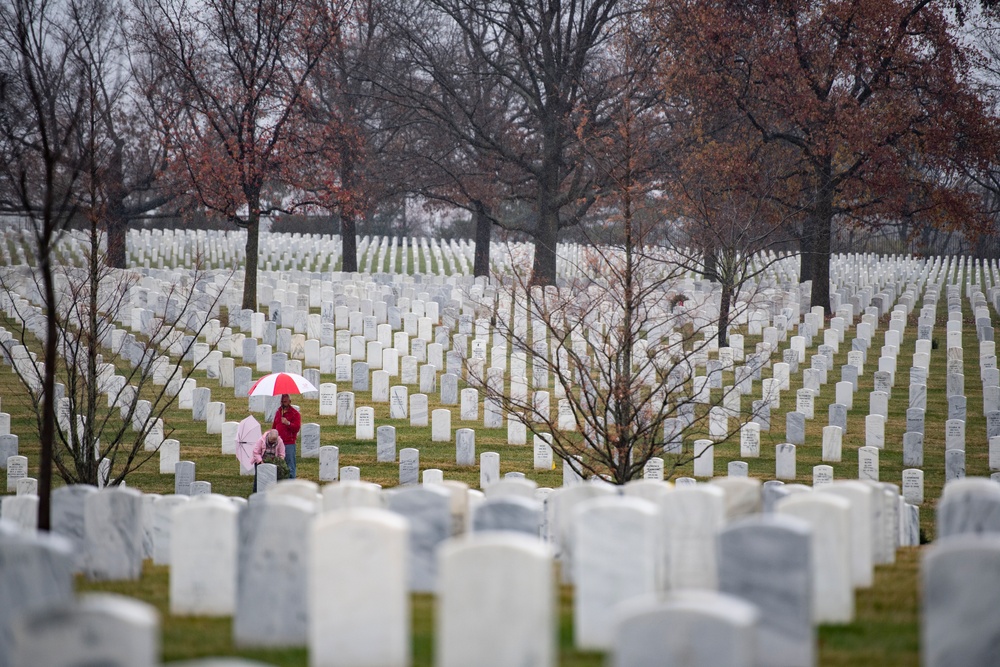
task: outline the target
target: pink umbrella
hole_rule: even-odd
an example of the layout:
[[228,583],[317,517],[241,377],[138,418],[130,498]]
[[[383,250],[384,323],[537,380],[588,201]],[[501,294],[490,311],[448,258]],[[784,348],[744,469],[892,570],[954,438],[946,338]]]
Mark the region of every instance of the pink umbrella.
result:
[[256,443],[260,438],[262,434],[261,426],[252,414],[242,420],[238,425],[236,433],[236,456],[243,470],[247,472],[253,472],[253,450]]
[[276,396],[284,394],[300,394],[306,392],[319,391],[314,385],[301,375],[294,373],[281,372],[266,375],[261,378],[253,385],[248,393],[249,396]]

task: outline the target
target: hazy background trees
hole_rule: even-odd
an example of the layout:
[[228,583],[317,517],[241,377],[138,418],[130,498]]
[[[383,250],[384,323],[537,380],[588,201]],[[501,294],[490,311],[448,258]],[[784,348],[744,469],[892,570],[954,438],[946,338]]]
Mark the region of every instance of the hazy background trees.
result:
[[779,199],[792,212],[802,212],[799,230],[802,282],[812,281],[812,303],[830,311],[829,264],[833,224],[877,226],[885,219],[914,218],[926,224],[974,225],[983,221],[980,197],[960,180],[949,177],[956,169],[981,174],[996,157],[996,119],[990,101],[969,75],[977,51],[957,35],[953,3],[879,0],[861,3],[763,2],[741,3],[704,3],[693,0],[654,0],[650,5],[664,48],[664,69],[678,71],[717,107],[738,115],[767,143],[782,145],[798,182]]
[[[621,98],[619,73],[602,66],[602,57],[631,7],[618,0],[587,0],[520,2],[455,2],[451,0],[428,0],[401,29],[417,76],[410,79],[417,84],[405,92],[455,144],[451,157],[459,161],[451,169],[461,169],[459,188],[469,208],[488,217],[499,201],[508,198],[531,203],[528,219],[506,219],[503,226],[528,235],[535,244],[531,284],[548,285],[556,283],[556,246],[561,230],[578,224],[592,207],[603,183],[585,149],[592,138],[604,132]],[[503,191],[477,196],[476,179],[501,185]]]
[[[488,273],[489,240],[493,232],[534,241],[533,285],[556,283],[556,243],[562,238],[591,242],[620,236],[620,205],[606,196],[617,186],[608,166],[622,155],[622,113],[630,114],[634,145],[647,153],[642,176],[648,194],[660,201],[658,237],[667,244],[699,243],[681,209],[711,190],[693,155],[726,154],[726,174],[765,172],[773,177],[764,208],[753,208],[755,220],[781,219],[783,247],[801,250],[801,281],[812,281],[812,303],[829,307],[828,269],[833,225],[860,230],[888,227],[910,237],[941,228],[969,236],[995,227],[997,50],[995,10],[931,0],[825,3],[819,12],[809,3],[702,3],[685,0],[587,0],[519,2],[454,2],[450,0],[367,0],[355,4],[312,0],[241,0],[190,4],[171,0],[66,0],[42,5],[20,0],[4,8],[9,17],[64,14],[71,27],[38,35],[36,55],[71,42],[75,57],[62,102],[77,88],[87,122],[73,125],[74,154],[83,161],[73,201],[98,213],[110,264],[123,268],[126,227],[141,216],[219,217],[248,230],[243,306],[254,307],[258,231],[261,216],[316,215],[317,231],[327,231],[331,213],[343,243],[343,270],[356,270],[356,234],[414,229],[414,212],[455,209],[474,223],[478,276]],[[27,71],[11,63],[4,89],[16,91]],[[25,209],[7,187],[0,203],[7,212]],[[710,273],[716,255],[700,248]]]
[[[476,223],[477,275],[489,275],[489,241],[494,231],[535,244],[529,286],[558,284],[556,245],[561,238],[608,246],[606,266],[626,261],[633,247],[649,258],[663,251],[722,286],[724,304],[747,300],[740,291],[763,267],[753,253],[773,248],[800,252],[800,281],[812,281],[811,305],[830,308],[829,271],[834,226],[864,232],[885,227],[913,237],[941,229],[968,237],[995,232],[1000,189],[997,18],[993,4],[928,0],[814,3],[800,2],[703,3],[692,0],[535,0],[528,2],[381,0],[347,3],[312,0],[48,0],[11,0],[0,7],[0,210],[22,216],[32,232],[43,308],[56,304],[51,250],[68,226],[93,231],[104,262],[125,269],[125,231],[139,216],[179,216],[182,221],[217,218],[247,230],[243,307],[255,309],[258,233],[262,215],[316,215],[317,227],[334,216],[343,242],[343,270],[356,270],[356,234],[370,229],[413,229],[407,215],[421,208],[455,208]],[[55,434],[52,400],[57,320],[46,322],[40,429],[45,459]],[[730,317],[723,304],[717,323],[722,344]],[[399,210],[403,224],[375,226]],[[43,463],[40,488],[50,483]]]
[[49,529],[53,442],[55,438],[55,376],[57,365],[57,328],[54,248],[64,230],[81,207],[88,156],[81,151],[78,135],[86,132],[87,104],[93,91],[88,85],[88,56],[85,44],[97,39],[107,24],[90,3],[48,3],[41,0],[18,0],[0,5],[0,170],[3,201],[26,220],[30,229],[32,249],[38,271],[40,300],[47,314],[38,334],[44,351],[37,375],[40,396],[39,431],[41,443],[39,485],[39,528]]
[[210,0],[198,4],[179,0],[135,0],[133,38],[137,56],[148,66],[146,81],[170,157],[188,192],[201,205],[247,230],[243,308],[255,308],[260,216],[322,203],[335,197],[341,185],[335,171],[342,151],[337,150],[344,128],[333,119],[316,120],[305,112],[311,76],[327,51],[337,40],[344,9],[340,5],[313,0]]
[[[159,278],[108,266],[98,231],[97,219],[92,217],[90,230],[68,232],[59,245],[63,256],[73,258],[55,267],[56,300],[53,305],[43,301],[40,271],[24,266],[0,267],[0,298],[14,310],[15,340],[29,350],[42,333],[39,322],[56,321],[58,364],[54,370],[55,424],[51,455],[55,473],[67,484],[113,485],[123,482],[129,474],[158,455],[161,443],[170,436],[161,417],[176,401],[181,386],[204,361],[203,355],[188,364],[183,360],[194,356],[195,346],[203,336],[209,351],[213,349],[222,329],[209,318],[218,315],[220,296],[234,273],[230,270],[208,272],[198,267]],[[26,402],[41,423],[47,398],[40,382],[48,367],[8,346],[23,393],[10,399]],[[143,303],[138,297],[155,284],[157,298]],[[133,316],[141,304],[144,315],[138,320]]]

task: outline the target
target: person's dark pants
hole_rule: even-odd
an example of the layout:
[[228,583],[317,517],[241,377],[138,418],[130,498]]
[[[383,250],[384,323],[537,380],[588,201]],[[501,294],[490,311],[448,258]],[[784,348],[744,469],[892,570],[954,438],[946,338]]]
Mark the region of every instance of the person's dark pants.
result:
[[258,484],[257,473],[259,464],[255,463],[254,466],[254,476],[253,489],[253,493],[256,493]]
[[292,479],[296,478],[296,444],[285,444],[285,455],[284,457],[289,469],[289,478]]

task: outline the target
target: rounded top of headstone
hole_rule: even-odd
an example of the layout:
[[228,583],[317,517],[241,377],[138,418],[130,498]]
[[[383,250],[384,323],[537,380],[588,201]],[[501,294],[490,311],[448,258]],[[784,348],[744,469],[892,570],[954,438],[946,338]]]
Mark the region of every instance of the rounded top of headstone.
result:
[[209,499],[215,502],[223,503],[221,502],[231,503],[231,499],[223,494],[217,493],[211,493],[207,494],[191,495],[191,501],[200,502],[203,500]]
[[386,528],[404,531],[409,531],[409,521],[400,514],[385,509],[372,507],[362,507],[358,506],[339,509],[322,514],[316,521],[317,528],[341,524],[359,522],[379,524]]
[[279,507],[280,508],[286,508],[310,514],[316,513],[320,505],[321,497],[318,493],[311,499],[292,494],[273,494],[269,491],[265,493],[262,501],[253,503],[253,511],[261,511],[265,508]]
[[119,618],[127,618],[131,627],[142,626],[152,629],[158,629],[160,622],[159,613],[154,606],[131,597],[112,593],[86,592],[79,595],[77,603],[79,609],[83,611],[101,613]]
[[873,491],[873,487],[859,480],[842,480],[835,480],[830,484],[817,490],[824,490],[828,492],[831,490],[846,489],[850,490],[849,493],[856,493],[864,495],[870,495]]
[[930,568],[939,558],[946,558],[950,555],[957,553],[982,553],[996,556],[1000,551],[1000,534],[984,534],[962,533],[936,540],[928,547],[924,558],[925,568]]
[[723,531],[755,530],[775,528],[791,531],[806,536],[811,535],[812,530],[808,522],[798,517],[790,515],[773,513],[766,513],[736,518],[730,521]]
[[164,494],[153,500],[155,505],[174,505],[188,502],[191,500],[191,496],[180,494]]
[[824,506],[831,509],[838,508],[848,511],[850,510],[850,503],[847,499],[828,493],[824,493],[820,491],[811,493],[794,493],[777,501],[774,509],[781,511],[789,508],[804,507],[819,507]]
[[687,495],[698,494],[710,497],[717,497],[724,500],[725,494],[724,490],[717,485],[703,484],[693,484],[675,485],[675,492]]
[[944,487],[942,493],[939,503],[943,503],[969,495],[979,495],[1000,498],[1000,485],[989,478],[979,477],[966,477],[949,481]]
[[633,479],[624,484],[621,490],[623,495],[630,496],[641,497],[649,499],[649,495],[653,495],[657,496],[674,491],[674,485],[667,481],[655,479]]
[[524,478],[504,477],[486,487],[485,494],[487,498],[502,497],[514,495],[520,495],[526,497],[532,497],[537,487],[537,483],[533,480]]
[[512,531],[496,530],[487,530],[467,534],[444,542],[438,549],[439,558],[444,559],[456,553],[482,551],[486,551],[492,553],[498,550],[504,550],[533,556],[540,559],[551,559],[553,555],[552,547],[536,537]]
[[756,606],[740,598],[709,590],[691,589],[683,589],[670,592],[661,598],[655,595],[635,597],[619,604],[614,613],[616,626],[626,623],[631,619],[641,616],[665,614],[670,615],[678,612],[705,616],[722,620],[731,625],[752,629],[758,623],[759,613]]
[[109,486],[99,490],[99,493],[106,494],[115,494],[140,497],[144,494],[137,489],[129,487],[115,485],[117,486]]
[[[230,502],[228,497],[217,494],[205,494],[207,495],[188,497],[190,502],[180,504],[173,511],[174,516],[176,517],[182,514],[201,512],[214,512],[219,511],[225,513],[230,513],[235,514],[239,513],[239,509]],[[159,503],[170,496],[165,496]]]
[[717,477],[710,480],[709,484],[721,487],[723,490],[727,490],[731,487],[743,487],[747,489],[755,489],[759,491],[763,484],[760,479],[752,477],[743,477],[728,476],[724,477]]
[[543,506],[540,500],[528,497],[512,495],[507,496],[491,497],[484,498],[483,502],[479,504],[477,511],[484,507],[507,506],[514,506],[526,509],[541,511]]
[[323,493],[328,489],[342,487],[369,488],[373,490],[380,491],[382,490],[382,486],[378,484],[361,480],[338,480],[322,486]]
[[657,505],[651,501],[640,497],[615,494],[602,497],[591,498],[580,503],[574,508],[574,514],[578,517],[583,514],[595,512],[610,511],[627,511],[636,512],[652,516],[658,514],[659,510]]
[[557,503],[576,502],[600,496],[617,494],[617,486],[606,484],[594,484],[586,483],[556,488],[551,491],[551,496]]
[[310,480],[301,479],[284,479],[279,481],[266,492],[271,495],[292,495],[308,499],[312,499],[320,492],[320,488],[318,484]]

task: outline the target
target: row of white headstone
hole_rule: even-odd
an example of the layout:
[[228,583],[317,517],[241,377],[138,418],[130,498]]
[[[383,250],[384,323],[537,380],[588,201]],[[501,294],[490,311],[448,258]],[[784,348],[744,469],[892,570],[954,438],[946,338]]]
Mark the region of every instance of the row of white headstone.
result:
[[[193,267],[199,258],[213,269],[239,265],[245,257],[245,237],[239,231],[131,230],[128,238],[127,249],[131,266],[162,268],[172,266]],[[435,238],[364,237],[359,238],[357,248],[359,269],[367,273],[396,273],[397,255],[401,261],[398,265],[401,273],[449,274],[456,273],[471,274],[474,245],[465,239],[445,241]],[[259,264],[265,271],[307,268],[316,271],[333,271],[342,256],[342,245],[338,236],[262,233],[259,242],[261,250]],[[58,250],[71,256],[81,256],[83,248],[89,247],[89,238],[66,235]]]
[[[209,405],[215,409],[208,410],[210,416],[206,419],[209,432],[214,433],[224,433],[227,431],[232,434],[234,424],[231,422],[224,422],[224,413],[225,405],[220,402],[208,403],[206,398],[205,400],[192,401],[192,408],[195,419],[201,419],[201,411],[199,408],[205,405]],[[359,407],[355,409],[354,419],[357,429],[357,436],[365,438],[374,438],[374,430],[372,420],[365,417],[357,420],[357,415],[362,414],[367,416],[367,412],[356,412],[359,411],[370,410],[370,408]],[[401,386],[391,388],[388,392],[384,391],[381,392],[377,391],[373,393],[377,403],[382,393],[388,394],[384,398],[389,399],[389,394],[395,391],[397,398],[395,404],[397,408],[397,413],[401,414],[405,413],[406,401],[400,398],[401,393],[406,392],[406,388]],[[822,327],[822,321],[819,315],[815,313],[809,313],[806,318],[810,333],[818,333],[818,327]],[[194,380],[188,380],[180,390],[180,403],[182,407],[187,407],[185,397],[190,390],[193,395]],[[793,351],[797,352],[800,358],[804,356],[804,344],[802,336],[792,337],[792,345]],[[869,455],[866,459],[859,464],[863,475],[866,471],[869,473],[877,467],[873,464],[869,450],[862,453]],[[865,325],[871,326],[873,322],[862,322],[859,326],[859,333],[862,338],[870,338],[871,334],[870,327],[867,331]],[[373,384],[381,386],[389,384],[386,378],[377,371],[373,379]],[[702,459],[702,465],[699,466],[702,471],[709,470],[709,475],[702,474],[697,476],[711,476],[712,467],[705,464],[711,459],[707,456]],[[825,332],[825,338],[830,338],[831,330],[837,330],[838,335],[840,333],[839,329],[844,325],[838,325],[836,318],[831,329]],[[167,472],[171,471],[174,460],[170,459],[169,452],[163,467]],[[774,375],[782,377],[782,364],[775,364]],[[784,463],[788,461],[788,456],[787,447],[783,449],[780,457]],[[442,425],[449,421],[445,419],[445,415],[440,414],[438,421]],[[440,432],[439,439],[444,440],[451,439]],[[209,390],[205,389],[203,390],[198,390],[200,393],[200,397],[204,397],[204,394]],[[343,412],[348,413],[343,420],[346,424],[350,410],[344,410]],[[780,470],[786,470],[788,465],[779,464]],[[436,430],[432,428],[432,431],[437,432],[443,431],[443,425]],[[344,403],[348,402],[349,396],[342,396]],[[520,440],[516,435],[517,429],[511,429],[515,434],[515,439]],[[807,403],[808,397],[802,397],[803,403]],[[224,438],[224,451],[229,449],[227,446]],[[391,418],[392,407],[393,403],[390,401],[390,416]],[[738,356],[735,352],[741,348],[734,348],[734,357]],[[716,431],[720,431],[724,432],[728,430],[724,427]],[[152,447],[156,446],[154,433]],[[869,422],[873,421],[872,417],[877,417],[873,414],[868,420]],[[377,343],[379,341],[371,341],[369,345]],[[489,336],[488,328],[484,335]],[[725,350],[720,350],[720,357],[723,357],[722,352]],[[774,397],[774,392],[768,392]],[[807,369],[806,374],[811,370],[815,369]],[[810,316],[814,321],[810,322]],[[887,332],[887,341],[888,337],[890,332]],[[796,345],[797,341],[799,345],[797,349]],[[471,391],[467,389],[463,393]],[[478,411],[478,400],[476,407]],[[868,313],[865,318],[869,318]],[[766,332],[765,330],[765,338],[767,338]],[[775,380],[771,380],[772,385]],[[377,381],[382,380],[381,384]],[[773,334],[776,340],[776,334]],[[709,360],[705,363],[711,363]],[[384,390],[389,387],[383,387]],[[765,383],[769,381],[765,379]],[[862,354],[858,351],[857,354]],[[855,362],[856,364],[861,362]]]
[[[137,614],[133,602],[122,601],[87,619],[88,601],[73,602],[72,574],[81,570],[93,579],[138,579],[147,549],[170,566],[171,614],[233,616],[234,643],[243,647],[308,646],[312,664],[407,664],[410,647],[409,591],[436,592],[439,604],[435,648],[445,665],[496,665],[555,663],[554,555],[575,588],[573,618],[577,647],[610,651],[615,664],[642,665],[659,652],[688,656],[692,665],[814,664],[816,624],[851,622],[854,587],[871,585],[872,565],[894,549],[895,494],[883,484],[844,481],[814,492],[802,486],[761,514],[768,495],[755,480],[724,479],[682,488],[644,480],[618,489],[596,482],[550,493],[546,510],[527,480],[504,480],[488,488],[471,509],[455,500],[478,497],[460,484],[437,483],[385,492],[368,483],[338,483],[322,488],[301,480],[283,482],[247,501],[216,496],[144,496],[136,490],[65,487],[53,498],[54,532],[73,542],[65,544],[0,523],[0,552],[11,566],[0,571],[0,589],[7,603],[0,612],[0,635],[11,642],[5,665],[62,664],[80,657],[75,624],[108,619],[111,608],[134,610],[108,626],[122,631],[126,617],[145,629],[124,637],[104,632],[82,655],[130,655],[125,664],[157,664],[156,615]],[[924,569],[923,648],[926,664],[984,665],[999,624],[988,612],[974,625],[961,620],[996,599],[998,583],[980,573],[1000,563],[1000,538],[983,534],[1000,532],[1000,487],[987,480],[968,478],[948,485],[938,509],[939,544],[926,552]],[[497,632],[504,636],[503,647],[481,654]],[[687,631],[655,624],[671,617]],[[549,542],[538,536],[547,524]]]

